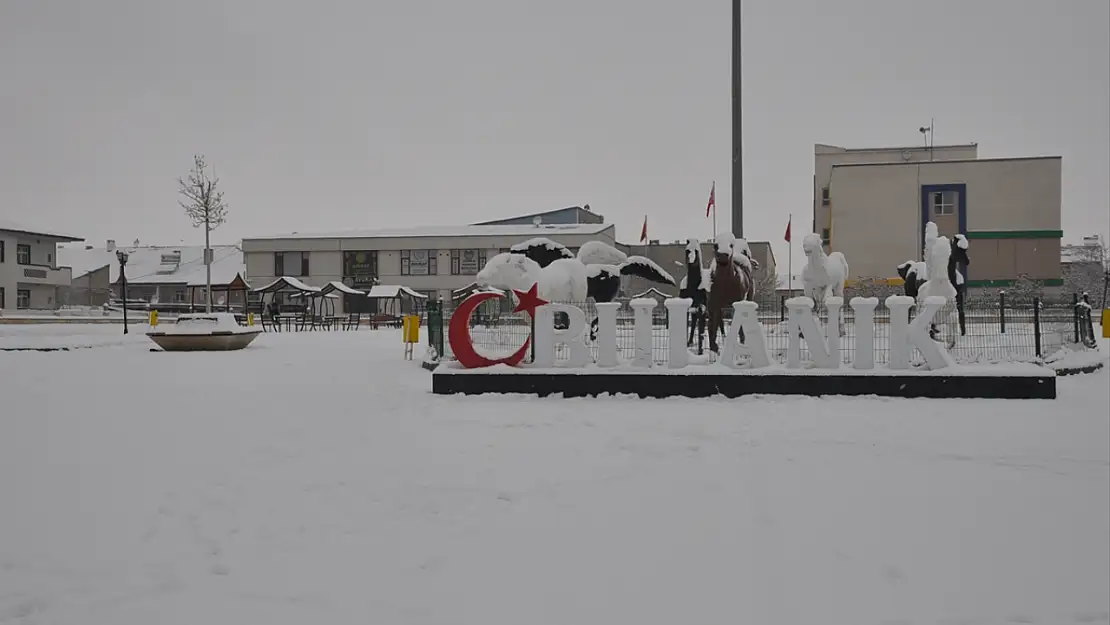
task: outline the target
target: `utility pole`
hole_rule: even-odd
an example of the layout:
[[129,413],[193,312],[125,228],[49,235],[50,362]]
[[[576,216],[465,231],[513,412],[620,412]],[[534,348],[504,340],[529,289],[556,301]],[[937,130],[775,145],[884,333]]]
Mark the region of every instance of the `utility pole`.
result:
[[741,0],[733,0],[732,5],[732,189],[731,204],[732,232],[736,237],[744,238],[743,222],[742,119],[742,70],[741,47]]

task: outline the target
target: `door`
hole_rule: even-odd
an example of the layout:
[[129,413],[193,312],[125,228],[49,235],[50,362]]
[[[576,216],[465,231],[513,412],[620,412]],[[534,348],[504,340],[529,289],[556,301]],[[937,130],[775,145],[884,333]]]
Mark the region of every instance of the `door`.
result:
[[959,219],[958,212],[960,203],[959,190],[939,190],[930,193],[929,206],[929,220],[934,222],[937,226],[939,235],[948,237],[951,241],[955,234],[959,233]]

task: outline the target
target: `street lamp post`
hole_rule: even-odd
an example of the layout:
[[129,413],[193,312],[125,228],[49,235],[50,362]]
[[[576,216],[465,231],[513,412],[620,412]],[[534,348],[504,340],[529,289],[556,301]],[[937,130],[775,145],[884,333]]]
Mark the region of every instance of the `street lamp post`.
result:
[[127,304],[127,285],[125,269],[128,259],[128,254],[121,250],[117,250],[116,254],[120,267],[121,292],[123,305],[123,323],[124,327],[123,331],[124,335],[128,333]]

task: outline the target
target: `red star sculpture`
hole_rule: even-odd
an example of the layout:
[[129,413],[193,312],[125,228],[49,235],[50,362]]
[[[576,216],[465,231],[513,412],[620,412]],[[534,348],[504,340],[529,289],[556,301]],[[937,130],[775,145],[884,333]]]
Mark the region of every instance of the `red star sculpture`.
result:
[[527,291],[513,290],[519,301],[518,305],[514,308],[513,312],[527,312],[534,317],[535,309],[549,303],[538,296],[538,282]]

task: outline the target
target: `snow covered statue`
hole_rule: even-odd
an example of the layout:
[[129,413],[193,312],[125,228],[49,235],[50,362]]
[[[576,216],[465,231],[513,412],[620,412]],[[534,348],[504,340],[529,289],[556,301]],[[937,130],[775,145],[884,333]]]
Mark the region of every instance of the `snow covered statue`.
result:
[[[844,254],[840,252],[825,253],[822,238],[814,233],[805,235],[802,245],[807,261],[802,272],[803,294],[814,302],[815,310],[824,308],[828,297],[843,298],[845,282],[849,274],[849,268]],[[839,319],[838,326],[840,334],[844,335],[843,319]]]
[[[948,328],[948,347],[954,344],[956,332],[953,304],[955,304],[958,291],[953,281],[952,273],[959,274],[954,269],[952,261],[952,248],[948,238],[940,235],[932,243],[926,263],[927,273],[927,280],[919,287],[917,295],[917,306],[920,310],[926,299],[930,297],[943,297],[947,303],[937,314],[936,319]],[[932,334],[935,339],[936,326],[932,325]]]
[[[930,264],[939,236],[935,222],[927,222],[925,230],[925,245],[921,261],[908,260],[898,266],[896,270],[904,282],[904,293],[908,296],[918,299],[923,285],[931,278]],[[956,246],[948,245],[949,254],[944,266],[949,281],[955,289],[955,305],[960,323],[961,334],[964,330],[964,307],[967,288],[965,271],[970,262],[968,253],[969,242],[965,234],[957,234],[952,238]],[[934,324],[930,333],[935,336],[937,331]]]
[[[726,309],[741,301],[752,301],[754,293],[754,271],[760,265],[752,256],[750,248],[746,240],[726,232],[717,235],[714,240],[714,258],[710,270],[710,282],[708,294],[708,318],[710,351],[720,353],[717,338],[719,333],[723,335],[725,331],[724,321]],[[745,339],[745,335],[741,327],[739,336],[742,343]]]
[[[588,297],[599,303],[614,301],[619,294],[622,276],[637,276],[655,283],[677,286],[675,279],[655,262],[643,256],[629,255],[601,241],[590,241],[582,245],[576,255],[563,245],[543,237],[537,237],[512,246],[510,251],[493,256],[476,277],[476,283],[483,286],[526,291],[534,284],[538,284],[538,297],[551,302],[584,302]],[[591,325],[591,338],[596,337],[596,318]]]

